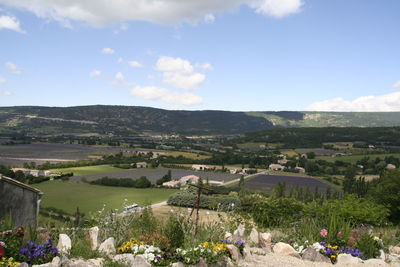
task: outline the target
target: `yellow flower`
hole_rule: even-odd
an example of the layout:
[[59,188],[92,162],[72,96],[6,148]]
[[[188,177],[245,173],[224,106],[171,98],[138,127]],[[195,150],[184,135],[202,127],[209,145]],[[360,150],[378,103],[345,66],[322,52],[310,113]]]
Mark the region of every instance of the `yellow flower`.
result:
[[202,246],[207,248],[209,246],[209,242],[204,242],[202,245]]
[[374,236],[373,239],[375,241],[379,241],[380,238],[378,236]]

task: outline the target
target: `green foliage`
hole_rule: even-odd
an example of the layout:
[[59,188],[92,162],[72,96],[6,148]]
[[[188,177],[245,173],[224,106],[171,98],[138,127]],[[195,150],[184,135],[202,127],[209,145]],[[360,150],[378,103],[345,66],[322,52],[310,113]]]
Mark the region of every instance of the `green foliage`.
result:
[[322,217],[326,220],[330,217],[332,213],[335,213],[338,217],[345,218],[355,224],[364,224],[379,225],[386,221],[388,216],[388,209],[384,206],[376,203],[368,199],[358,198],[354,195],[348,195],[342,200],[327,200],[322,203],[316,202],[312,202],[306,205],[304,212],[305,216],[318,217]]
[[72,245],[69,255],[72,258],[78,258],[91,259],[101,257],[101,254],[96,250],[92,250],[88,238],[83,232],[79,231],[79,232],[74,234],[71,241]]
[[170,244],[173,248],[178,248],[183,246],[184,244],[185,238],[185,234],[183,230],[182,223],[183,223],[179,217],[171,213],[164,228],[164,233],[168,239]]
[[161,185],[165,182],[171,181],[172,177],[171,172],[171,170],[168,170],[167,174],[165,175],[161,178],[156,181],[156,183],[157,185]]
[[371,191],[369,195],[377,202],[383,205],[386,205],[390,211],[390,215],[389,217],[391,221],[396,222],[400,222],[400,195],[399,191],[400,185],[400,169],[393,170],[387,171],[378,179],[372,182],[372,186]]
[[128,187],[141,188],[147,188],[151,187],[151,182],[144,176],[143,176],[139,178],[135,180],[134,180],[130,178],[114,178],[104,177],[90,182],[90,184],[100,185],[109,186]]
[[[200,202],[200,208],[211,209],[216,210],[229,211],[233,210],[238,207],[240,207],[240,200],[236,197],[227,196],[201,195]],[[168,201],[168,205],[180,206],[187,207],[194,207],[195,202],[197,197],[196,194],[191,193],[187,192],[177,192],[169,197]]]
[[243,211],[250,214],[253,220],[260,226],[265,227],[280,226],[287,225],[299,219],[302,211],[304,207],[304,204],[294,199],[288,198],[273,198],[265,197],[258,195],[248,195],[241,199],[242,203]]
[[379,238],[377,237],[373,237],[368,233],[364,233],[357,241],[355,245],[355,247],[359,249],[362,253],[361,258],[365,260],[372,258],[375,258],[380,255],[380,254],[379,250],[383,248],[383,247]]

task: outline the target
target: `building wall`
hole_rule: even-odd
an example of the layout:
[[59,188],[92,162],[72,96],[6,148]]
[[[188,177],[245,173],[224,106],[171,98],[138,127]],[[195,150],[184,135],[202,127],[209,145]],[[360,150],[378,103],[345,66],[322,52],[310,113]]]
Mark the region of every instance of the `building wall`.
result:
[[8,214],[11,214],[13,221],[14,226],[19,226],[21,225],[26,226],[30,225],[34,226],[37,222],[38,202],[39,194],[32,191],[13,184],[7,182],[3,180],[0,180],[0,220],[4,219]]

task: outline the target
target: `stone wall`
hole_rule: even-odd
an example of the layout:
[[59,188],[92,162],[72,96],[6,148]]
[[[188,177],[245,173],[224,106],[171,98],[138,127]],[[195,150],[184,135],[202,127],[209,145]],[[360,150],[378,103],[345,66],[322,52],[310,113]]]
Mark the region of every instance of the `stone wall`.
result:
[[22,225],[27,227],[28,225],[35,226],[37,222],[38,203],[39,197],[39,193],[33,191],[28,189],[6,181],[7,180],[0,179],[0,220],[4,219],[7,215],[11,214],[14,226],[18,226]]

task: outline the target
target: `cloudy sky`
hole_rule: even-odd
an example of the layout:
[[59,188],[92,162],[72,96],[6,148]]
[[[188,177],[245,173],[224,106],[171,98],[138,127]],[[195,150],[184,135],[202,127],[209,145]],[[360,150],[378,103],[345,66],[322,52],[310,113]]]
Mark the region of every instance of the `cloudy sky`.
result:
[[34,0],[0,0],[0,106],[27,105],[66,106],[104,104],[149,106],[169,109],[268,110],[370,111],[400,111],[400,0],[184,0]]

